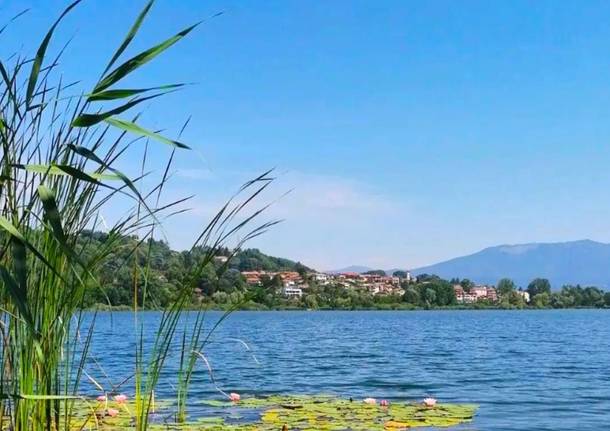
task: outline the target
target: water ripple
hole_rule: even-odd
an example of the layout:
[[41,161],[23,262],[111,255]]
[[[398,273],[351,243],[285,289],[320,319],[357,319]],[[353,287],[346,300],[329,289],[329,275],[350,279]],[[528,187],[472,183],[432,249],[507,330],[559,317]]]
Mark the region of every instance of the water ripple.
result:
[[[431,395],[448,402],[474,402],[481,406],[474,423],[458,429],[463,430],[571,430],[588,431],[610,429],[610,312],[601,310],[566,310],[562,311],[449,311],[414,312],[237,312],[222,325],[205,352],[215,370],[215,376],[221,388],[249,395],[267,395],[277,393],[325,393],[356,397],[373,396],[395,400],[416,399]],[[126,377],[133,366],[134,337],[128,335],[134,323],[129,313],[104,314],[98,315],[93,351],[115,383]],[[218,396],[203,366],[194,373],[192,383],[194,407],[200,399]],[[172,397],[176,383],[177,348],[161,380],[158,397]],[[154,339],[154,323],[159,317],[157,313],[144,313],[141,319],[151,330],[143,342],[150,347]],[[104,381],[101,373],[91,363],[89,372]],[[247,350],[233,339],[245,340],[252,351]],[[209,313],[210,325],[221,314]]]

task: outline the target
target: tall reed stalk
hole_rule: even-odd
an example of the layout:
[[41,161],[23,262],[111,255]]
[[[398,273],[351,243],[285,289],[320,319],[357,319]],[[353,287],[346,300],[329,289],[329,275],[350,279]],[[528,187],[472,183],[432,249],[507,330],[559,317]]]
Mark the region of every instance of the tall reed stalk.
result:
[[[23,430],[69,430],[80,425],[74,423],[75,401],[81,398],[81,385],[88,361],[95,319],[84,333],[83,300],[87,288],[105,289],[97,283],[96,271],[125,235],[139,234],[140,241],[132,253],[146,253],[147,240],[161,230],[161,221],[180,210],[183,199],[161,204],[160,197],[167,182],[176,150],[190,150],[187,145],[148,129],[140,123],[140,114],[132,111],[141,104],[182,88],[183,84],[160,85],[153,88],[127,88],[122,86],[123,79],[154,59],[190,33],[198,24],[190,26],[156,45],[130,57],[127,51],[151,9],[153,1],[146,4],[91,90],[81,96],[71,96],[76,84],[63,82],[59,73],[61,53],[49,59],[48,50],[54,32],[64,16],[79,4],[79,0],[68,6],[50,28],[33,57],[18,55],[0,62],[0,273],[0,429]],[[252,223],[263,209],[240,216],[272,179],[267,172],[249,182],[206,225],[193,244],[207,251],[178,284],[173,303],[163,311],[152,351],[146,351],[139,341],[134,354],[135,429],[147,429],[154,391],[169,354],[184,307],[190,300],[205,267],[227,240]],[[111,213],[118,202],[131,202],[131,208],[107,229],[107,240],[91,252],[84,254],[83,232],[100,228],[102,212]],[[147,269],[135,266],[134,271],[134,314],[147,305],[146,283]],[[163,146],[169,149],[167,165],[162,173],[146,173],[146,153],[162,151]],[[142,171],[134,176],[122,172],[116,168],[128,154],[131,159],[138,148],[142,149]],[[202,325],[196,325],[195,329],[182,344],[187,350],[199,345]],[[261,233],[274,223],[266,223],[246,232],[241,242]],[[136,316],[135,336],[142,341],[143,329]],[[186,361],[192,363],[192,352],[182,351]],[[186,384],[180,396],[184,405]]]

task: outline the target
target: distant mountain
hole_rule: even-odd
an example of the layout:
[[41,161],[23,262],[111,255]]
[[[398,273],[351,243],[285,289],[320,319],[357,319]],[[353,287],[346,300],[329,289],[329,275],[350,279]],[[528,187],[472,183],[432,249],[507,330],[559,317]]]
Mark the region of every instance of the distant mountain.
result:
[[352,265],[344,268],[333,270],[329,270],[325,271],[326,273],[333,274],[345,273],[349,272],[362,273],[373,270],[373,269],[369,267],[356,265]]
[[516,245],[504,245],[487,248],[474,254],[453,259],[413,270],[414,274],[433,274],[449,279],[454,277],[467,278],[479,283],[495,284],[500,278],[507,277],[513,279],[519,286],[526,287],[531,280],[537,277],[547,278],[555,290],[566,284],[592,285],[604,288],[610,287],[610,244],[588,240],[558,243],[536,243]]

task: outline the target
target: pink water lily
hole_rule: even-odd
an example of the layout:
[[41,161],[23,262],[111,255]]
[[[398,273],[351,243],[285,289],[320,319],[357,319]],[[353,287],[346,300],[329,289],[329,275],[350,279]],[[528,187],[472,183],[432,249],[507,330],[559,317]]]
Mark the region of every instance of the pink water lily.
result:
[[119,414],[119,410],[113,408],[109,408],[106,413],[111,417],[115,417]]
[[107,399],[106,395],[99,395],[96,399],[98,400],[96,401],[103,402],[107,401]]
[[114,400],[119,404],[124,404],[127,400],[127,396],[123,394],[119,394],[114,397]]
[[382,400],[381,399],[380,404],[382,407],[386,407],[389,406],[389,401],[387,400]]
[[437,401],[435,398],[428,397],[423,400],[423,404],[427,407],[433,407],[436,405]]
[[377,400],[374,398],[366,398],[362,401],[364,401],[364,403],[372,405],[376,405],[377,404]]
[[229,397],[232,402],[237,402],[241,400],[241,396],[237,393],[230,393]]

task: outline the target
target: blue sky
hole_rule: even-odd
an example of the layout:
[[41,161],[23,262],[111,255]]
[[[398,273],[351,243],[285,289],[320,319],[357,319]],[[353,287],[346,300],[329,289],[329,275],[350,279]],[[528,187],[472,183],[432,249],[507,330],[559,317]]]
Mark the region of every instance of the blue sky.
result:
[[[179,155],[169,196],[197,193],[193,211],[168,222],[166,228],[172,247],[187,248],[203,222],[241,183],[267,168],[276,167],[279,179],[265,199],[272,200],[290,189],[294,191],[274,204],[268,215],[286,221],[252,244],[269,253],[298,259],[323,270],[357,263],[377,267],[416,267],[499,244],[588,238],[610,242],[610,169],[610,2],[586,1],[460,1],[235,1],[159,0],[130,52],[146,48],[191,23],[221,11],[225,14],[208,22],[161,59],[142,70],[131,81],[139,86],[180,81],[199,84],[148,107],[143,120],[147,126],[167,128],[169,135],[191,114],[193,119],[183,139],[198,151]],[[68,79],[83,79],[82,89],[90,88],[144,2],[117,0],[87,0],[63,22],[51,47],[57,50],[70,36],[75,36],[61,64]],[[47,26],[67,2],[54,0],[3,1],[0,14],[5,20],[26,6],[33,9],[2,37],[2,55],[16,49],[33,53]],[[168,155],[166,148],[159,148],[154,157],[160,160]]]

